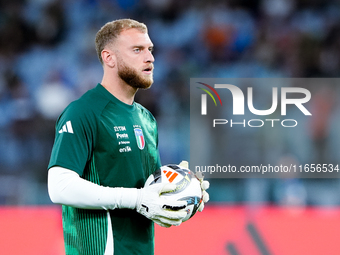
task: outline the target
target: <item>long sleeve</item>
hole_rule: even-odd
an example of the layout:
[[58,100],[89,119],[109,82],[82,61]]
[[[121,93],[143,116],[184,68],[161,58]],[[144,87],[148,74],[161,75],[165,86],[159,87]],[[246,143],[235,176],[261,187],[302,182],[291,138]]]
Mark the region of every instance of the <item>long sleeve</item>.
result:
[[105,209],[126,208],[135,209],[140,189],[132,188],[114,188],[101,186],[83,179],[74,171],[64,168],[55,166],[49,169],[48,174],[48,190],[51,201],[54,203],[66,205],[86,209]]

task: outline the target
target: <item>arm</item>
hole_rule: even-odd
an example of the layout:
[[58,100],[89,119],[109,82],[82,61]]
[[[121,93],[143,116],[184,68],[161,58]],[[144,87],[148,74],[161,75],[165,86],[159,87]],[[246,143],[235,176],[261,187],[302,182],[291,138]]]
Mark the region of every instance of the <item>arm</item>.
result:
[[104,187],[88,181],[82,178],[74,171],[60,167],[51,167],[48,172],[48,189],[49,195],[53,203],[62,204],[85,209],[105,209],[126,208],[133,209],[136,207],[139,191],[135,188],[116,188]]
[[[162,183],[139,189],[135,188],[118,188],[104,187],[88,181],[82,178],[75,171],[60,167],[51,167],[48,172],[48,191],[52,202],[85,209],[111,209],[122,208],[135,209],[144,216],[152,220],[156,223],[164,227],[169,227],[172,225],[180,225],[183,219],[186,215],[186,211],[180,210],[186,207],[186,202],[165,200],[159,195],[164,191],[175,188],[172,186],[164,186]],[[174,210],[169,210],[164,208],[174,208]]]

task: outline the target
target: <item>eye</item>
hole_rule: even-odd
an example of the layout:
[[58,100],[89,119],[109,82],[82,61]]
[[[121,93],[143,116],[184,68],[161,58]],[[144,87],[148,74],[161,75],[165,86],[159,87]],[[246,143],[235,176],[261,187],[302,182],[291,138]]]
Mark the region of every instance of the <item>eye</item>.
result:
[[148,50],[152,53],[154,49],[153,47],[150,47]]
[[132,50],[136,53],[138,53],[142,50],[139,48],[134,48],[134,50]]

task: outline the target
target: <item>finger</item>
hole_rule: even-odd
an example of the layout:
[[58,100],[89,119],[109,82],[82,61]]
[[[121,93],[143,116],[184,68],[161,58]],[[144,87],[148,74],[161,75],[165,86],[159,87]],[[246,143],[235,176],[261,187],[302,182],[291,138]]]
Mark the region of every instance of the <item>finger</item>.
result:
[[163,227],[168,228],[172,226],[173,225],[164,223],[157,219],[154,219],[153,222],[154,222],[160,226]]
[[172,205],[168,205],[164,204],[162,208],[167,210],[178,211],[183,209],[187,206],[185,205],[176,206]]
[[160,225],[161,224],[167,227],[170,226],[178,226],[182,223],[182,219],[176,219],[178,220],[171,219],[164,217],[163,217],[160,216],[155,219],[154,218],[154,222],[155,222]]
[[198,210],[200,212],[202,212],[204,208],[204,202],[202,202],[199,207]]
[[160,194],[167,193],[174,191],[176,188],[176,184],[172,184],[168,183],[166,184],[164,184],[160,192]]
[[210,198],[208,193],[204,190],[203,189],[202,195],[203,193],[203,198],[202,198],[204,203],[208,202]]
[[157,217],[157,218],[161,217],[166,218],[172,220],[181,220],[186,217],[187,213],[184,209],[178,211],[168,210],[162,210]]
[[188,161],[182,160],[184,161],[180,161],[182,162],[178,165],[184,168],[189,169],[189,165]]
[[204,176],[202,172],[196,172],[195,175],[198,180],[199,178],[199,181],[203,181]]
[[183,209],[187,206],[187,201],[179,201],[173,200],[163,199],[163,204],[162,208],[164,209],[173,210],[177,211]]
[[209,182],[205,180],[206,181],[202,181],[201,183],[201,187],[203,190],[207,190],[210,186],[210,183]]

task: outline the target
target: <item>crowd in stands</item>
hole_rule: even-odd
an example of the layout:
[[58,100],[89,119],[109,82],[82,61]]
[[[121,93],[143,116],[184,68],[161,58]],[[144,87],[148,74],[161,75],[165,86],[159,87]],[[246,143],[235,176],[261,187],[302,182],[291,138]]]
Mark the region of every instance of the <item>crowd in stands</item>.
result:
[[[155,46],[155,55],[154,85],[150,90],[138,92],[136,100],[144,105],[155,115],[159,124],[160,150],[163,163],[176,163],[190,156],[189,130],[189,90],[190,78],[207,77],[288,78],[337,78],[340,73],[340,3],[334,0],[180,0],[0,0],[0,204],[50,204],[46,189],[47,166],[53,142],[55,121],[66,105],[100,82],[102,70],[95,51],[94,42],[95,33],[107,22],[119,18],[132,18],[145,23],[148,27],[150,37]],[[338,179],[326,180],[228,180],[212,180],[211,197],[213,202],[223,202],[236,203],[244,201],[284,204],[307,205],[338,205],[340,201],[337,195],[340,185]],[[335,163],[340,156],[335,142],[340,140],[336,127],[339,122],[339,85],[313,87],[314,106],[317,110],[312,123],[302,134],[307,136],[308,143],[301,142],[296,148],[305,153],[304,162],[312,163],[313,158],[307,153],[312,142],[317,155]],[[241,137],[229,140],[231,144],[242,141]]]

